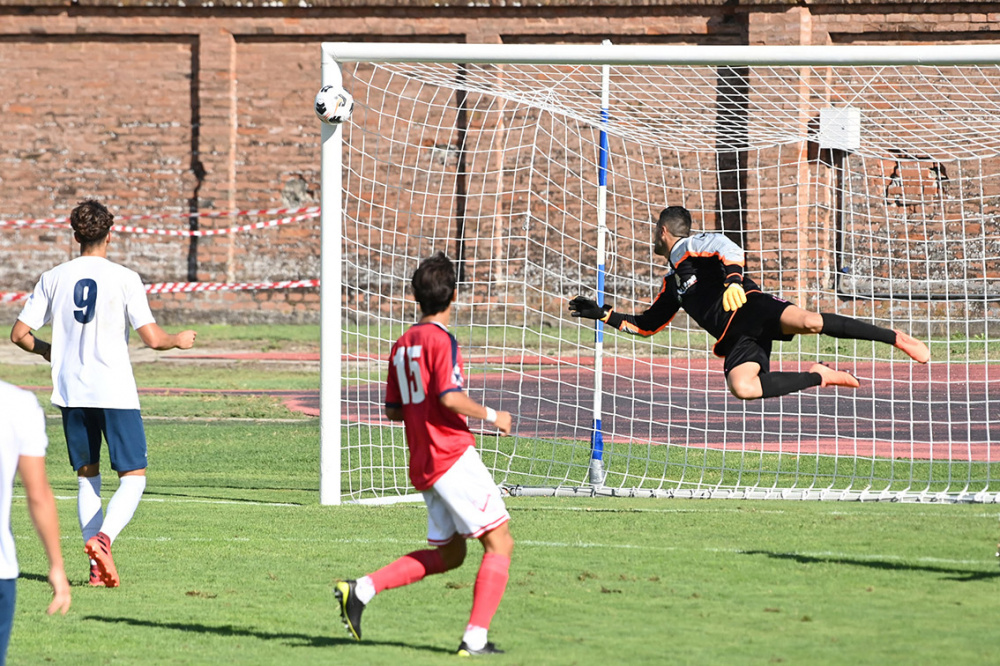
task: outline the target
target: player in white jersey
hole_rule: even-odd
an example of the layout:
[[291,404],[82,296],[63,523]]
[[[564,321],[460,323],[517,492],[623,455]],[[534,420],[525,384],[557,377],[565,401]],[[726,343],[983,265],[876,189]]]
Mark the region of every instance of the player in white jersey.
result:
[[[52,402],[61,409],[70,462],[78,475],[78,514],[86,551],[91,559],[91,585],[117,587],[120,581],[111,553],[111,544],[133,516],[146,486],[146,442],[139,406],[138,394],[128,353],[129,327],[134,328],[146,346],[159,350],[192,348],[197,334],[192,329],[171,335],[155,324],[139,274],[106,259],[114,217],[102,203],[88,199],[77,206],[69,216],[75,239],[80,245],[80,256],[42,274],[11,332],[11,340],[25,351],[39,354],[52,363]],[[100,456],[102,434],[107,443],[111,466],[118,474],[121,484],[108,503],[106,516],[102,515]],[[52,324],[52,344],[34,337],[33,331],[48,323]]]
[[14,537],[10,525],[10,517],[15,473],[19,472],[27,496],[29,512],[47,554],[49,565],[48,579],[53,590],[53,599],[47,610],[50,615],[60,610],[64,616],[71,604],[70,586],[65,573],[60,543],[59,523],[53,494],[46,475],[45,460],[47,442],[44,413],[33,394],[0,381],[0,620],[0,665],[5,662],[14,613],[16,585],[19,569],[15,551]]

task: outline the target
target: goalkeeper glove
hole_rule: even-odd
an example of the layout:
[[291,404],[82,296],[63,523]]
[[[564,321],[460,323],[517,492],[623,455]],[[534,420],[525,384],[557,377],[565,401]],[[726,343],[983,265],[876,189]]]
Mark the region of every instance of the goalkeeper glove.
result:
[[724,310],[728,312],[736,310],[747,302],[747,298],[745,292],[741,284],[734,282],[727,287],[723,295],[722,301]]
[[606,322],[612,311],[612,307],[608,305],[599,306],[596,301],[581,296],[577,296],[569,302],[569,308],[573,317],[580,317],[598,320]]

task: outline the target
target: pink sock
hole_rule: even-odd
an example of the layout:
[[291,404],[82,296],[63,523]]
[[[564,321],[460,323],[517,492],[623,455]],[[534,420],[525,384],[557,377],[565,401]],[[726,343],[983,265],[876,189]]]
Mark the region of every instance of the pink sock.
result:
[[409,553],[369,575],[376,592],[403,586],[422,580],[426,576],[444,572],[446,568],[440,553],[437,549],[428,549]]
[[510,557],[494,553],[485,553],[475,582],[472,611],[470,616],[469,625],[488,629],[491,621],[502,599],[509,577]]

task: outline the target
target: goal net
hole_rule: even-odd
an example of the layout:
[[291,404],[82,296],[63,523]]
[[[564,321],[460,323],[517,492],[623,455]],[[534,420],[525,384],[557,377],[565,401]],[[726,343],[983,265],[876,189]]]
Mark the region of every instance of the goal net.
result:
[[[382,416],[389,346],[420,314],[408,286],[419,260],[442,250],[458,263],[459,287],[450,329],[463,349],[468,393],[482,403],[515,414],[513,437],[477,432],[478,450],[499,484],[514,494],[963,501],[995,501],[1000,487],[1000,217],[1000,67],[998,47],[696,47],[374,44],[324,43],[324,83],[342,83],[357,100],[352,119],[338,129],[324,128],[323,502],[394,498],[411,493],[403,429]],[[800,370],[820,360],[859,377],[861,389],[815,388],[779,398],[744,402],[730,395],[711,339],[682,313],[651,337],[635,337],[569,316],[567,301],[578,294],[611,304],[620,312],[642,312],[656,297],[668,267],[652,250],[653,219],[670,204],[690,209],[696,230],[724,233],[746,249],[747,273],[767,291],[812,311],[839,313],[909,333],[928,342],[933,360],[921,366],[888,345],[804,335],[775,345],[771,370]]]

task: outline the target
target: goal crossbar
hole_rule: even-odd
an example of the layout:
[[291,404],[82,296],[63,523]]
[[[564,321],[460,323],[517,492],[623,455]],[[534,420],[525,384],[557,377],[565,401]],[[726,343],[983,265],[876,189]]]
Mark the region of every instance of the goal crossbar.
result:
[[1000,45],[797,45],[781,46],[759,45],[597,45],[483,44],[380,42],[328,42],[322,44],[324,62],[361,62],[380,63],[403,62],[485,64],[624,65],[669,65],[740,66],[761,65],[784,66],[872,65],[986,65],[1000,62]]

